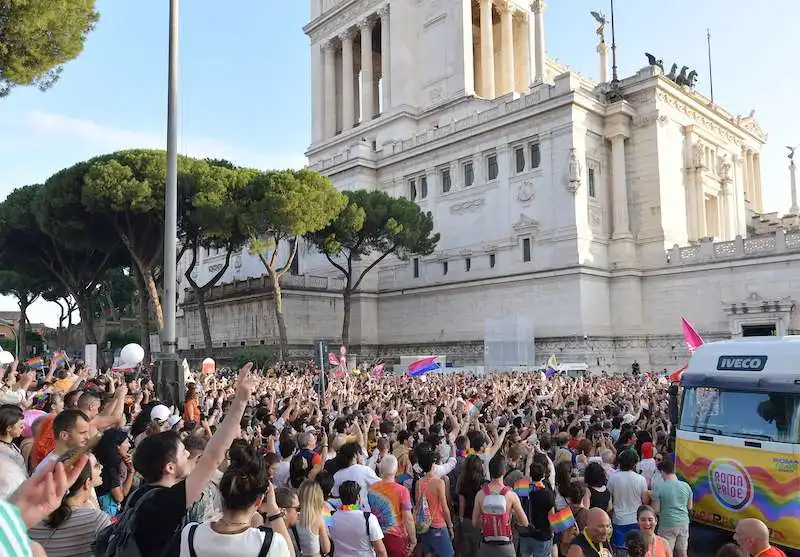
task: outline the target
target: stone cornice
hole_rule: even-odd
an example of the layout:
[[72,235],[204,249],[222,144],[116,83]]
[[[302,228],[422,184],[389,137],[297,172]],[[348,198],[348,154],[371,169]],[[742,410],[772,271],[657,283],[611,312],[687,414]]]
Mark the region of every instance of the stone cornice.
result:
[[339,6],[323,14],[302,28],[304,33],[310,37],[312,44],[327,38],[338,33],[343,27],[348,26],[354,22],[354,20],[363,14],[372,10],[381,5],[386,0],[352,0],[344,2]]

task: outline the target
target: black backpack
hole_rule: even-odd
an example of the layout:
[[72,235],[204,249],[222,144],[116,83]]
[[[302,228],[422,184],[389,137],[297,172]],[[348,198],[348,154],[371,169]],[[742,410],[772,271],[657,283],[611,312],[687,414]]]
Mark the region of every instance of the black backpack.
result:
[[[258,557],[266,557],[270,549],[274,533],[272,529],[268,527],[263,526],[258,529],[264,533],[264,539],[258,555]],[[194,539],[197,528],[200,525],[196,523],[189,526],[188,539],[188,546],[190,557],[198,557],[194,545]]]
[[119,521],[101,530],[92,544],[92,551],[96,557],[144,557],[135,540],[137,529],[136,513],[143,502],[153,496],[160,488],[156,487],[149,490],[138,498],[132,506],[127,506],[119,515]]

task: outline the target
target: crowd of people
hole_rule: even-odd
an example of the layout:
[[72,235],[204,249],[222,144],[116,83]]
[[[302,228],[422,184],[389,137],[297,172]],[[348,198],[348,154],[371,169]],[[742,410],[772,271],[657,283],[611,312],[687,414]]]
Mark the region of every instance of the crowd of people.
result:
[[[20,372],[16,362],[3,371],[0,400],[0,556],[101,557],[214,557],[226,555],[270,557],[506,557],[688,557],[692,488],[676,477],[666,378],[609,376],[576,378],[528,373],[393,375],[332,375],[322,390],[312,368],[294,366],[291,373],[243,366],[237,375],[215,371],[195,373],[189,380],[181,408],[169,407],[157,400],[151,378],[141,370],[91,370],[80,364],[53,365],[46,373]],[[718,554],[728,557],[780,557],[782,551],[769,545],[768,528],[756,519],[740,520],[733,543],[721,547]]]

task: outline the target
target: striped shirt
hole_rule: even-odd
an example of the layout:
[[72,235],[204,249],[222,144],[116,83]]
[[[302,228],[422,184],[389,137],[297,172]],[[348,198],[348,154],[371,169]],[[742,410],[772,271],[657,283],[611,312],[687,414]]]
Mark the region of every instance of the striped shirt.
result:
[[29,557],[32,555],[28,538],[25,531],[26,527],[22,519],[18,508],[4,500],[0,500],[0,557]]
[[29,530],[30,538],[43,546],[48,557],[94,557],[90,546],[96,538],[98,532],[110,524],[109,516],[101,511],[91,508],[77,508],[72,511],[71,516],[55,530],[48,526],[43,522],[38,524]]

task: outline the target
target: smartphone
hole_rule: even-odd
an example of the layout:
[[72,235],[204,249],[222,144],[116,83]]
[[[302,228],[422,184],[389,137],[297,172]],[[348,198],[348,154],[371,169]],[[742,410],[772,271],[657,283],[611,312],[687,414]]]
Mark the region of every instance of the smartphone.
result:
[[68,451],[58,459],[67,467],[73,466],[78,459],[83,455],[93,451],[99,443],[102,435],[98,435],[91,439],[90,439],[86,446]]

